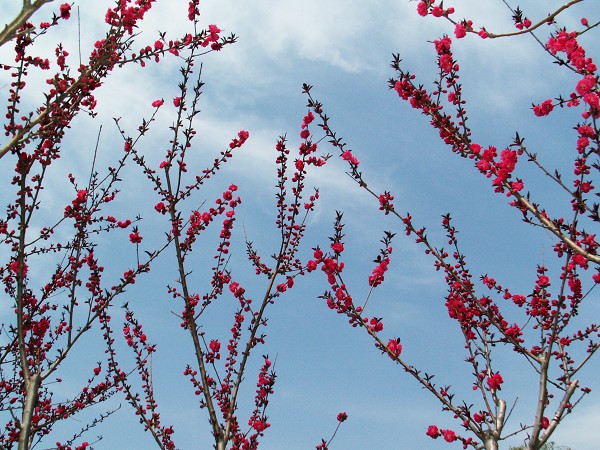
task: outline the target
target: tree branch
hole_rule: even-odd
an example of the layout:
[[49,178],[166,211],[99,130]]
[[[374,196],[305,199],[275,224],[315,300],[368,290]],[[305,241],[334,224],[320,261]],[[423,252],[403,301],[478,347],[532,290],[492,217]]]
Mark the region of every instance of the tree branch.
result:
[[17,31],[24,25],[33,14],[45,4],[55,0],[37,0],[32,4],[30,0],[23,0],[23,5],[19,14],[10,23],[5,25],[4,29],[0,33],[0,47],[10,41],[17,35]]

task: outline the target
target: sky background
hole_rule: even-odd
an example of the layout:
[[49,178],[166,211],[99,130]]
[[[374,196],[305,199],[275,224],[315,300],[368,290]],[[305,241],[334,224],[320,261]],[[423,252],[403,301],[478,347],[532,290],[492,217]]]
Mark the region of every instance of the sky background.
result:
[[[531,292],[537,264],[554,264],[551,237],[522,223],[503,197],[493,193],[488,180],[446,148],[424,118],[388,90],[387,79],[395,75],[389,67],[392,53],[400,53],[407,68],[429,87],[436,73],[433,40],[453,30],[446,22],[416,15],[416,3],[405,0],[254,1],[206,0],[201,3],[201,21],[239,35],[239,42],[202,59],[205,85],[191,167],[203,169],[241,128],[250,131],[250,139],[230,164],[194,200],[209,203],[234,181],[244,202],[238,213],[232,270],[253,298],[261,298],[267,280],[256,278],[244,257],[244,231],[265,257],[275,251],[275,143],[278,135],[288,134],[291,150],[300,145],[299,128],[307,108],[301,90],[302,82],[313,85],[313,95],[324,103],[332,128],[347,141],[360,161],[366,179],[377,191],[392,191],[397,209],[411,212],[415,223],[427,226],[432,243],[445,244],[439,216],[451,211],[473,274],[490,274],[513,291]],[[322,275],[304,278],[270,309],[267,344],[255,352],[276,358],[277,381],[268,411],[271,426],[262,441],[261,449],[310,449],[332,434],[337,413],[344,410],[350,416],[337,435],[331,449],[364,449],[461,448],[425,436],[428,424],[460,430],[449,414],[398,367],[372,347],[372,342],[317,298],[327,287]],[[370,296],[368,316],[384,317],[385,337],[401,337],[407,362],[435,375],[438,384],[449,384],[470,403],[479,400],[470,389],[472,380],[457,325],[448,318],[444,305],[445,284],[422,249],[403,236],[402,225],[378,213],[378,206],[344,174],[345,166],[333,158],[322,170],[314,171],[307,185],[320,187],[321,199],[311,219],[302,254],[306,259],[315,245],[327,246],[336,210],[345,211],[346,229],[345,276],[356,300],[368,294],[367,281],[385,229],[397,232],[392,261],[385,283]],[[551,62],[531,37],[486,42],[471,36],[456,43],[453,51],[460,65],[474,140],[501,148],[511,143],[516,130],[549,166],[570,170],[578,111],[561,111],[543,120],[532,117],[531,104],[569,92],[574,79]],[[179,60],[167,58],[160,64],[114,72],[99,92],[98,118],[78,117],[63,144],[63,159],[55,167],[53,182],[46,187],[43,215],[58,217],[73,195],[64,179],[71,170],[85,180],[100,124],[99,166],[111,164],[123,148],[112,118],[122,117],[121,124],[133,133],[142,117],[150,117],[152,100],[165,98],[156,125],[142,143],[148,161],[161,162],[175,112],[170,100],[177,95]],[[121,301],[128,301],[159,348],[153,360],[153,375],[164,424],[174,424],[177,448],[212,449],[205,411],[200,411],[182,374],[192,349],[174,314],[182,308],[171,301],[164,287],[177,278],[171,254],[158,260],[152,276],[140,280]],[[40,53],[52,54],[55,42],[61,40],[77,62],[77,11],[80,7],[82,56],[105,31],[104,14],[111,1],[74,2],[72,19],[39,43]],[[513,429],[533,416],[536,385],[530,368],[508,351],[499,350],[496,361],[505,379],[502,392],[510,405],[519,397],[507,427]],[[152,210],[157,198],[132,166],[125,189],[114,207],[122,216],[139,214],[145,219],[139,226],[147,246],[161,239],[164,225]],[[600,440],[600,407],[595,391],[563,423],[552,439],[575,450],[594,450]],[[124,401],[120,410],[90,435],[103,434],[95,449],[152,449],[151,436],[142,432]],[[191,26],[186,19],[187,1],[158,2],[145,19],[139,42],[153,43],[160,29],[173,39]],[[492,31],[512,30],[510,13],[501,1],[468,1],[457,4],[456,18],[468,18]],[[553,213],[568,211],[569,203],[524,160],[518,170],[535,197]],[[102,244],[107,267],[117,275],[136,258],[125,232]],[[203,293],[216,241],[214,231],[203,238],[194,254],[196,288]],[[88,376],[84,364],[102,358],[101,350],[84,344],[74,362],[63,371],[76,381]],[[206,324],[206,330],[225,342],[231,321],[226,304]],[[28,105],[40,100],[45,74],[31,73]],[[598,361],[592,361],[579,377],[584,384],[597,388]],[[543,17],[562,2],[548,1],[537,10],[525,10],[532,19]],[[581,317],[599,317],[598,296],[593,292]],[[1,20],[12,17],[18,2],[0,0]],[[256,364],[246,373],[246,400],[253,398]],[[575,25],[585,10],[572,8],[561,23]],[[47,19],[59,3],[48,5],[34,17],[34,24]],[[0,73],[1,103],[6,104],[8,72]],[[49,266],[32,267],[32,279],[43,280]],[[4,157],[0,175],[8,176],[11,164]],[[10,47],[0,48],[0,63],[8,58]],[[64,396],[78,384],[63,383]],[[513,438],[501,448],[521,443],[523,438]],[[597,46],[587,45],[591,57],[597,56]],[[549,30],[543,28],[538,37],[545,41]],[[243,404],[240,418],[249,416]],[[51,439],[60,440],[60,427]],[[323,143],[322,152],[334,152]],[[0,313],[8,314],[5,301]]]

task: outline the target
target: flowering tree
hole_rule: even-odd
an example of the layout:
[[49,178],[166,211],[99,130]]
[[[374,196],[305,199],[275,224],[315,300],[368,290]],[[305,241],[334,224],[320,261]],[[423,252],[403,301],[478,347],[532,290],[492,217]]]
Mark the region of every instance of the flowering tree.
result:
[[[309,106],[317,117],[324,134],[348,165],[348,173],[358,186],[377,199],[382,213],[399,219],[407,236],[412,236],[433,259],[435,269],[443,274],[448,288],[445,303],[449,317],[456,321],[464,339],[467,363],[472,376],[472,389],[479,394],[477,399],[467,397],[459,400],[449,385],[435,382],[432,375],[413,365],[403,354],[400,338],[384,338],[383,318],[367,316],[365,308],[372,291],[382,283],[391,261],[393,232],[386,232],[372,272],[368,279],[369,295],[360,304],[344,279],[344,239],[342,214],[338,212],[329,249],[316,248],[308,268],[323,271],[330,287],[322,296],[329,308],[349,318],[349,323],[367,333],[380,351],[412,376],[425,390],[429,391],[458,422],[460,429],[429,427],[425,433],[432,438],[461,443],[463,448],[498,449],[501,441],[516,434],[525,433],[527,449],[547,448],[556,428],[590,390],[577,375],[599,348],[600,329],[592,316],[581,320],[577,316],[589,294],[600,281],[598,243],[594,229],[600,221],[595,191],[598,164],[600,101],[597,66],[583,47],[582,36],[592,32],[600,24],[581,17],[578,29],[570,30],[558,24],[559,15],[583,0],[571,1],[534,21],[518,8],[510,10],[517,31],[497,34],[466,19],[458,20],[454,9],[443,2],[424,0],[417,3],[418,15],[445,19],[453,25],[454,38],[446,35],[434,41],[438,71],[431,90],[418,82],[417,76],[407,71],[399,56],[395,55],[391,65],[397,75],[390,80],[390,88],[404,101],[427,117],[442,140],[456,154],[472,162],[475,169],[490,180],[493,191],[511,198],[510,203],[528,225],[549,231],[554,237],[554,261],[537,265],[532,289],[526,292],[516,292],[506,283],[484,274],[477,280],[460,249],[456,230],[448,213],[443,216],[442,225],[447,237],[447,247],[438,246],[430,240],[424,227],[415,224],[411,214],[402,212],[390,191],[377,192],[361,169],[358,157],[334,131],[322,104],[314,99],[309,84],[304,87]],[[553,113],[556,107],[577,111],[573,126],[577,134],[574,145],[572,179],[544,165],[543,158],[527,147],[519,134],[502,150],[477,140],[469,124],[469,115],[459,78],[460,66],[453,54],[453,41],[471,35],[485,40],[529,34],[557,64],[574,75],[574,82],[557,96],[535,104],[531,112],[539,118]],[[494,358],[505,346],[529,364],[532,387],[537,385],[537,397],[529,409],[529,423],[509,426],[511,400],[502,394],[501,387],[508,379],[524,386],[523,373],[515,377]],[[557,191],[556,198],[570,206],[570,216],[553,215],[554,205],[542,206],[526,188],[528,183],[517,173],[517,162],[525,157],[542,175],[551,179]],[[552,26],[550,37],[543,42],[536,37],[541,28]]]
[[[392,65],[397,74],[389,83],[400,98],[426,115],[445,143],[490,180],[494,191],[508,196],[527,224],[546,230],[554,236],[556,263],[538,265],[531,290],[523,293],[485,274],[478,283],[461,252],[450,214],[444,215],[442,225],[447,235],[448,249],[438,246],[408,213],[402,213],[391,190],[376,191],[355,155],[332,129],[323,107],[305,85],[311,110],[300,123],[300,145],[293,153],[283,135],[274,143],[276,190],[274,243],[268,258],[246,238],[246,256],[256,281],[249,283],[239,272],[233,238],[244,195],[242,185],[222,180],[221,170],[249,140],[249,132],[241,130],[215,154],[198,155],[196,128],[202,92],[202,62],[204,54],[217,52],[237,40],[233,35],[225,37],[218,25],[200,26],[199,0],[188,2],[182,13],[190,28],[173,37],[161,32],[149,38],[139,30],[153,0],[120,0],[105,12],[104,29],[86,58],[75,63],[75,50],[59,44],[45,52],[42,45],[75,14],[71,4],[24,0],[20,11],[0,33],[0,46],[15,48],[2,67],[11,79],[5,102],[5,139],[0,145],[1,170],[11,174],[3,192],[7,215],[0,217],[0,274],[4,287],[0,349],[0,416],[5,427],[0,436],[1,448],[29,449],[37,445],[61,449],[90,448],[89,433],[112,415],[123,400],[159,449],[173,449],[186,428],[161,416],[153,358],[161,348],[140,317],[149,304],[141,304],[136,289],[140,284],[158,280],[174,303],[174,315],[189,352],[177,352],[182,367],[168,368],[183,377],[211,428],[205,444],[218,449],[256,449],[270,423],[266,411],[275,383],[274,359],[253,357],[265,342],[269,308],[303,276],[318,269],[326,275],[329,288],[323,295],[328,307],[349,318],[351,326],[365,331],[380,351],[410,374],[458,420],[458,427],[429,426],[426,435],[478,449],[496,449],[503,440],[520,433],[530,450],[552,447],[550,439],[560,423],[589,391],[578,374],[598,349],[598,325],[577,316],[588,295],[600,280],[598,246],[593,229],[598,222],[598,206],[594,201],[599,105],[597,69],[581,43],[599,24],[583,19],[575,32],[560,28],[556,22],[582,0],[572,0],[534,22],[518,8],[511,11],[517,31],[496,34],[467,20],[455,20],[455,10],[442,2],[418,1],[418,14],[449,20],[455,37],[444,36],[434,41],[438,71],[432,90],[420,85],[396,55]],[[367,299],[359,305],[344,278],[344,225],[339,212],[329,249],[314,247],[312,259],[303,256],[307,218],[319,197],[319,191],[306,192],[307,173],[326,164],[328,155],[319,156],[315,121],[349,167],[350,177],[376,198],[382,214],[398,218],[401,228],[423,246],[448,285],[445,307],[461,329],[476,399],[459,401],[449,384],[440,384],[406,358],[399,337],[384,338],[384,318],[366,312],[367,301],[392,267],[393,232],[386,232],[369,278]],[[573,182],[566,182],[558,171],[549,170],[518,134],[502,151],[473,138],[452,41],[472,35],[483,40],[535,34],[548,23],[554,30],[542,48],[576,80],[556,98],[535,102],[533,113],[542,118],[561,106],[582,114],[574,125],[577,135]],[[150,71],[166,61],[180,63],[175,96],[159,92],[140,101],[149,109],[137,125],[118,117],[112,129],[119,148],[106,159],[100,143],[81,149],[89,154],[90,167],[80,168],[74,161],[74,147],[65,144],[80,115],[94,116],[102,99],[96,95],[120,71]],[[511,399],[501,394],[514,377],[496,358],[503,346],[528,363],[538,394],[527,423],[516,426],[509,422]],[[517,162],[525,157],[553,182],[572,212],[570,216],[556,216],[538,202],[517,170]],[[143,205],[122,199],[136,185],[156,196],[142,218]],[[163,114],[169,115],[168,136],[155,138]],[[106,407],[81,426],[76,423],[97,404]],[[329,448],[332,438],[316,445],[321,450]],[[338,428],[348,414],[338,413]],[[34,82],[41,75],[46,84]]]
[[[305,181],[309,168],[323,166],[327,159],[319,156],[308,129],[312,116],[305,117],[301,127],[302,142],[290,166],[291,151],[282,136],[276,142],[274,154],[277,187],[274,236],[279,240],[270,258],[263,258],[248,240],[247,257],[257,277],[256,292],[247,291],[230,267],[231,240],[240,199],[237,185],[231,184],[206,207],[198,198],[213,178],[250,136],[243,129],[201,170],[187,171],[190,159],[197,168],[200,158],[193,156],[195,127],[202,87],[200,57],[235,42],[236,36],[223,37],[216,24],[200,29],[198,1],[191,1],[185,11],[191,30],[171,39],[163,33],[148,41],[137,30],[154,1],[118,1],[105,13],[105,35],[97,40],[88,58],[74,67],[71,50],[58,43],[51,57],[38,53],[38,45],[49,32],[73,16],[71,4],[41,9],[49,1],[23,2],[21,11],[0,35],[0,45],[14,45],[14,61],[3,61],[3,68],[11,77],[4,128],[6,138],[0,148],[1,163],[14,166],[10,186],[4,186],[7,215],[0,220],[0,235],[3,248],[0,274],[10,312],[4,311],[0,363],[0,410],[5,429],[0,433],[1,448],[26,449],[54,442],[57,449],[88,448],[86,434],[114,412],[109,408],[70,435],[55,433],[55,426],[114,396],[124,399],[161,449],[175,449],[176,427],[162,422],[153,381],[152,356],[156,351],[138,318],[129,292],[161,258],[171,257],[176,283],[165,273],[166,294],[177,301],[179,322],[192,345],[183,374],[210,424],[214,449],[255,449],[268,424],[265,411],[276,379],[272,361],[265,355],[254,377],[247,372],[251,357],[266,339],[267,309],[305,273],[300,253],[306,218],[318,200],[318,191],[306,194]],[[176,57],[181,64],[177,95],[171,101],[147,99],[148,115],[133,132],[116,117],[114,129],[122,144],[107,168],[97,166],[99,146],[89,150],[92,161],[89,175],[82,177],[61,145],[78,114],[94,115],[98,104],[96,93],[113,73],[135,65],[141,67]],[[150,227],[139,217],[122,217],[121,193],[133,184],[131,166],[137,167],[149,190],[156,193]],[[148,157],[152,149],[144,138],[156,126],[159,109],[170,108],[170,135],[160,162]],[[211,262],[209,285],[202,284],[196,275],[207,252],[194,252],[207,229],[220,227]],[[59,166],[66,163],[66,181],[72,193],[67,204],[54,211],[44,210],[44,189],[62,183]],[[214,328],[211,313],[229,298],[230,324]],[[117,240],[134,259],[133,264],[120,261],[110,243]],[[164,229],[163,237],[148,244],[144,231],[155,227]],[[47,71],[46,87],[30,83],[31,72]],[[257,378],[255,391],[248,399],[241,389],[246,378]],[[240,405],[253,404],[249,417],[238,417]],[[84,367],[87,353],[101,359]],[[44,101],[31,107],[35,94],[41,93]],[[67,384],[68,396],[59,385]],[[48,19],[32,21],[41,14]],[[346,420],[342,412],[337,422]],[[85,368],[73,370],[74,364]]]

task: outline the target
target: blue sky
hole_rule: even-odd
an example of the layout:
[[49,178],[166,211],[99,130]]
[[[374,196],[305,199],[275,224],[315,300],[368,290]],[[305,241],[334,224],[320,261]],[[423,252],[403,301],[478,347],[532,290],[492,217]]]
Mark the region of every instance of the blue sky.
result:
[[[288,133],[291,149],[299,144],[299,127],[307,107],[300,88],[304,82],[314,85],[313,95],[324,103],[335,130],[349,142],[374,188],[393,191],[396,207],[413,215],[415,223],[428,227],[430,239],[444,245],[439,216],[451,211],[474,275],[489,273],[514,290],[526,293],[532,289],[536,264],[553,260],[551,238],[545,233],[525,226],[503,197],[493,193],[489,181],[444,147],[425,120],[387,88],[392,53],[400,52],[406,66],[426,85],[434,79],[435,63],[432,40],[452,31],[448,23],[416,15],[416,3],[405,0],[254,1],[206,0],[201,3],[202,21],[238,35],[239,42],[203,59],[204,92],[193,161],[201,168],[241,129],[248,129],[251,137],[238,156],[196,199],[199,205],[235,181],[244,202],[239,214],[233,270],[256,298],[262,294],[266,280],[256,279],[244,258],[242,223],[248,236],[266,256],[274,251],[277,242],[274,227],[275,142],[278,135]],[[267,344],[255,354],[277,355],[278,378],[269,409],[271,426],[263,440],[263,449],[310,449],[332,433],[339,410],[350,414],[333,443],[333,449],[364,449],[461,448],[425,437],[428,424],[459,429],[438,404],[398,367],[380,355],[366,336],[351,327],[317,298],[326,288],[325,280],[318,276],[304,279],[271,309]],[[472,400],[470,367],[464,364],[459,330],[445,313],[443,279],[417,245],[403,236],[401,225],[379,214],[376,204],[344,175],[344,165],[334,160],[311,178],[309,184],[320,187],[322,196],[304,243],[306,257],[314,245],[327,246],[336,209],[345,211],[347,273],[356,299],[367,294],[367,279],[384,230],[397,231],[392,262],[385,283],[370,297],[370,314],[384,317],[386,337],[401,337],[408,360]],[[484,144],[508,146],[517,130],[551,167],[568,168],[576,138],[570,127],[578,120],[575,112],[564,111],[542,120],[532,117],[531,104],[569,91],[572,79],[549,61],[538,45],[528,37],[489,42],[472,37],[458,41],[453,49],[459,61],[475,139]],[[47,215],[51,216],[73,197],[62,183],[68,171],[87,173],[99,124],[103,124],[99,159],[108,165],[122,148],[111,117],[122,117],[122,124],[131,130],[151,112],[151,100],[164,97],[166,103],[158,115],[158,124],[143,143],[149,159],[158,162],[169,140],[168,127],[173,118],[169,102],[177,94],[177,61],[168,58],[159,65],[116,72],[101,89],[97,119],[79,116],[63,147],[68,157],[54,169],[57,181],[46,188]],[[129,290],[127,299],[159,348],[152,365],[164,422],[175,424],[177,447],[211,449],[206,414],[196,408],[188,384],[181,374],[192,350],[172,311],[181,309],[170,301],[164,286],[177,278],[169,255],[161,259],[150,277]],[[561,426],[552,440],[575,450],[593,450],[600,439],[600,406],[593,392]],[[529,368],[501,350],[497,361],[505,360],[503,393],[509,404],[519,398],[508,427],[515,428],[534,413],[530,397],[536,387]],[[97,449],[151,449],[151,437],[142,433],[124,402],[122,408],[96,433],[104,436]],[[124,214],[142,214],[141,233],[150,241],[162,235],[152,208],[157,199],[133,170],[130,184],[116,207]],[[144,24],[141,41],[154,42],[157,29],[176,37],[186,25],[186,1],[157,2]],[[511,30],[510,13],[501,3],[470,0],[457,5],[457,17],[467,17],[491,30]],[[111,2],[74,2],[81,7],[82,52],[85,56],[105,26],[100,19]],[[545,180],[523,161],[520,173],[529,180],[535,199],[552,202],[560,197]],[[77,23],[74,16],[41,45],[50,53],[57,38],[76,55]],[[127,236],[121,241],[105,242],[106,257],[118,267],[133,262],[134,253],[121,250]],[[87,360],[96,361],[95,349],[82,347],[76,363],[64,371],[74,377]],[[207,327],[224,340],[232,317],[217,314]],[[206,259],[197,251],[198,290],[208,276]],[[594,360],[580,376],[589,386],[600,365]],[[598,316],[598,297],[594,292],[582,317]],[[247,394],[252,397],[256,366],[246,374]],[[550,1],[530,16],[541,17],[561,2]],[[5,104],[7,72],[0,73],[1,101]],[[211,252],[216,242],[208,237],[199,247]],[[549,209],[559,211],[569,206],[563,197],[563,203],[554,202]],[[0,9],[10,15],[12,2],[0,0]],[[565,18],[572,25],[580,15],[576,9]],[[35,19],[41,21],[55,5],[49,5]],[[6,58],[6,48],[0,50],[0,62]],[[43,280],[44,267],[34,270]],[[587,45],[593,58],[598,48]],[[5,157],[0,174],[7,173]]]

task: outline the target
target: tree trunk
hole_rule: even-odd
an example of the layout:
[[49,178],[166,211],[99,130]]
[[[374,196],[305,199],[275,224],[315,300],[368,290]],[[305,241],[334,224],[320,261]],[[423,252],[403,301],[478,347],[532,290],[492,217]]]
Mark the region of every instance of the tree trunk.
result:
[[26,397],[21,420],[18,450],[28,450],[29,448],[31,432],[32,418],[37,400],[38,392],[41,380],[41,374],[37,373],[33,373],[30,377],[27,383],[26,390]]
[[491,430],[489,430],[486,432],[484,444],[485,446],[485,450],[497,450],[499,449],[498,444],[498,440],[496,434],[496,433]]

